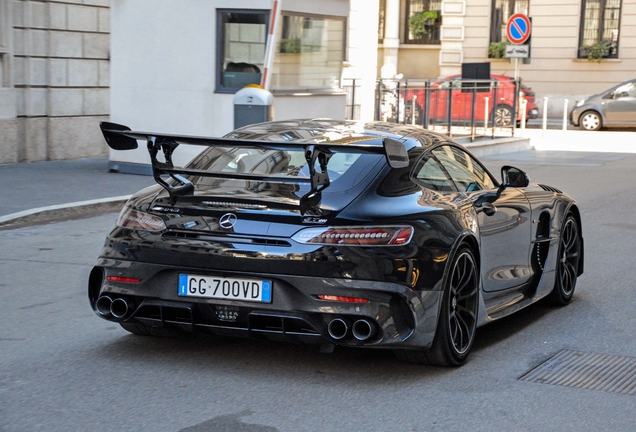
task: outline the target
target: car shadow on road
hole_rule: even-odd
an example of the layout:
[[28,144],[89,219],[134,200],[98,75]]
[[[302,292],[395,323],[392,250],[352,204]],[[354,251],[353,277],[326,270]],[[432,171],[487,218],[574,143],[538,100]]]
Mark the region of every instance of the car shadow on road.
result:
[[[354,382],[358,384],[398,386],[413,382],[414,376],[418,379],[444,379],[453,374],[454,368],[427,367],[400,362],[391,350],[379,350],[338,347],[331,353],[320,353],[318,346],[254,339],[231,338],[204,334],[187,334],[176,337],[152,337],[131,335],[119,329],[114,339],[105,340],[98,345],[96,355],[108,363],[111,358],[123,359],[131,366],[150,370],[169,363],[198,373],[206,370],[210,372],[234,374],[260,380],[268,376],[275,376],[281,379],[306,379],[338,385]],[[555,311],[554,307],[539,303],[524,309],[510,316],[478,329],[473,351],[485,350],[513,337],[544,317]],[[473,357],[462,369],[479,367]]]
[[477,351],[487,349],[501,342],[512,338],[514,335],[523,331],[536,322],[542,320],[546,316],[558,310],[559,309],[542,301],[540,301],[511,315],[497,320],[485,326],[478,328],[475,341],[472,350]]
[[232,338],[200,334],[176,338],[161,338],[130,335],[121,330],[113,339],[105,340],[92,348],[91,357],[95,356],[109,364],[114,357],[120,366],[122,361],[128,364],[123,366],[138,370],[154,370],[167,364],[176,365],[182,370],[189,370],[197,374],[205,371],[216,374],[227,374],[245,377],[258,381],[270,379],[285,380],[308,380],[313,383],[327,383],[334,386],[349,385],[353,382],[362,386],[398,386],[413,383],[414,373],[419,379],[442,378],[452,373],[453,369],[413,365],[400,362],[391,350],[361,349],[338,347],[331,353],[320,353],[318,346],[253,339]]

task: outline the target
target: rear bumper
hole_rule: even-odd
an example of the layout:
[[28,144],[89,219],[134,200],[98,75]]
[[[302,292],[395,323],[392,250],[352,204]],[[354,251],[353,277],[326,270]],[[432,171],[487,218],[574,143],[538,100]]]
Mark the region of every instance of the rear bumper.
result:
[[[268,303],[186,297],[178,296],[178,278],[180,273],[201,274],[201,269],[173,268],[162,265],[102,258],[93,270],[89,283],[89,301],[97,315],[110,321],[122,323],[140,323],[151,327],[210,333],[227,336],[257,338],[305,343],[328,344],[374,348],[425,348],[431,345],[435,333],[442,291],[414,291],[410,287],[396,283],[241,272],[241,277],[272,280],[272,302]],[[96,305],[99,299],[105,296],[112,300],[124,300],[129,306],[123,316],[116,317]],[[318,294],[369,299],[369,303],[348,303],[320,300]],[[359,320],[370,324],[372,334],[362,340],[354,335],[352,328]],[[330,322],[339,319],[346,324],[343,337],[335,337],[329,330]],[[108,282],[107,275],[142,279],[140,283]],[[215,272],[211,276],[237,277],[236,273]]]

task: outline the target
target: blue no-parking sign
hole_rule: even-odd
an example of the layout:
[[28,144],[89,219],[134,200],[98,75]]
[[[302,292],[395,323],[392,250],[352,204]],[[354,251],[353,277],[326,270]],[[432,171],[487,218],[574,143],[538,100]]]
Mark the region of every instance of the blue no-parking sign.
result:
[[506,28],[508,40],[513,44],[522,44],[527,41],[530,36],[531,30],[531,23],[529,18],[524,14],[518,13],[511,16],[508,21]]

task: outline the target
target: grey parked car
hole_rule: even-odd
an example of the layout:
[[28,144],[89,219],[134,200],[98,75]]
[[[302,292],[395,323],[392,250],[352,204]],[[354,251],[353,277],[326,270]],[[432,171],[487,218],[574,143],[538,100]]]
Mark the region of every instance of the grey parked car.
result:
[[570,122],[584,130],[594,131],[606,127],[636,127],[636,79],[634,79],[615,86],[601,93],[589,97],[577,102],[576,106],[570,113]]

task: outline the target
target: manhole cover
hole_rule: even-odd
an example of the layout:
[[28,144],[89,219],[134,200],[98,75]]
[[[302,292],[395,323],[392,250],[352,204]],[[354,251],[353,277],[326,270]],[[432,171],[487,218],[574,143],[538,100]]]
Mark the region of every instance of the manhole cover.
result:
[[530,371],[518,379],[525,381],[582,388],[631,395],[636,395],[636,357],[615,356],[602,354],[588,353],[569,350],[562,350],[550,359]]

